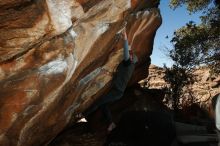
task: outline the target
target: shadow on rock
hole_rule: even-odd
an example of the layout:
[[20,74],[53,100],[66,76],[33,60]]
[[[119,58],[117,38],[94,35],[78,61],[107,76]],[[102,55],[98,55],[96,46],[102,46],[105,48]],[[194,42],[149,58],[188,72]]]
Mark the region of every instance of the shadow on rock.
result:
[[159,146],[170,146],[172,142],[175,137],[175,130],[172,118],[169,114],[164,113],[160,112],[155,112],[135,111],[131,111],[124,114],[123,115],[120,120],[117,126],[109,135],[104,145],[105,146]]

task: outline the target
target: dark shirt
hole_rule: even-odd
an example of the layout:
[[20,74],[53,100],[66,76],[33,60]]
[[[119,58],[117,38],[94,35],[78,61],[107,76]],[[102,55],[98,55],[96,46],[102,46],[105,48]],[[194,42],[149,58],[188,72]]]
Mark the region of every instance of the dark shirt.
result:
[[124,92],[125,89],[128,83],[128,82],[130,79],[135,68],[135,63],[137,62],[137,58],[134,54],[134,57],[132,61],[130,59],[126,61],[122,61],[119,65],[113,79],[113,88],[115,88],[120,91],[123,92]]

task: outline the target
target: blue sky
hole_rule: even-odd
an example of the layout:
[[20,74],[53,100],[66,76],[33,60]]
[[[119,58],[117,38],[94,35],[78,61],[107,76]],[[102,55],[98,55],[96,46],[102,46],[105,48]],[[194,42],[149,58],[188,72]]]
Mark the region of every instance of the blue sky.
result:
[[[162,67],[165,62],[168,65],[166,66],[171,66],[172,62],[172,61],[167,58],[164,52],[164,48],[167,47],[172,47],[170,40],[172,39],[173,33],[174,31],[182,26],[183,26],[188,22],[192,20],[193,21],[196,23],[200,23],[199,15],[200,16],[201,16],[201,12],[189,15],[185,7],[180,7],[173,11],[173,10],[169,8],[169,1],[167,0],[161,0],[160,7],[160,9],[163,21],[162,24],[158,30],[154,41],[154,47],[153,52],[151,56],[151,63]],[[167,39],[164,37],[168,36],[169,38]]]

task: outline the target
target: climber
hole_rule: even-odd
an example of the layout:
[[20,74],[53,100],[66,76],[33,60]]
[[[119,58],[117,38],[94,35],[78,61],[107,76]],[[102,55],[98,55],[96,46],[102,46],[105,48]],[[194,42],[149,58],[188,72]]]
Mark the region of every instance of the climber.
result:
[[130,49],[128,42],[128,40],[125,28],[124,28],[122,32],[122,34],[124,41],[123,53],[124,55],[123,61],[118,65],[117,70],[113,77],[112,84],[112,86],[109,92],[105,95],[101,97],[89,108],[82,114],[86,117],[91,113],[100,108],[106,121],[108,125],[108,129],[106,129],[110,132],[113,128],[114,129],[116,125],[114,123],[112,119],[111,113],[109,108],[107,106],[115,101],[120,99],[123,95],[129,80],[131,77],[135,67],[135,63],[137,62],[137,58]]
[[220,93],[216,95],[212,98],[212,105],[215,115],[215,119],[216,131],[218,135],[218,139],[219,141],[218,146],[220,146]]

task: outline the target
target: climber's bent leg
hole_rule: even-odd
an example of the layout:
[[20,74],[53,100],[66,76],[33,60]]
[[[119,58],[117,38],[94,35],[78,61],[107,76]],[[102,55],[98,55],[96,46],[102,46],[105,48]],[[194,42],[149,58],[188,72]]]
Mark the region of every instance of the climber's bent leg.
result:
[[120,99],[122,97],[123,93],[123,92],[114,88],[112,88],[107,95],[104,96],[99,98],[96,102],[83,113],[84,116],[87,116],[96,110],[103,105],[112,103],[113,102]]

